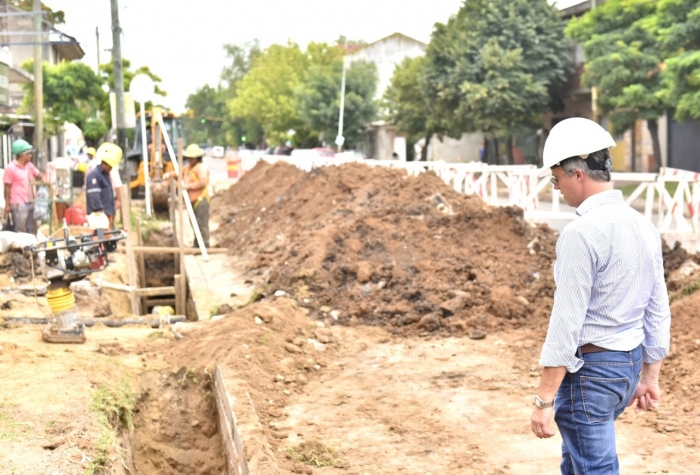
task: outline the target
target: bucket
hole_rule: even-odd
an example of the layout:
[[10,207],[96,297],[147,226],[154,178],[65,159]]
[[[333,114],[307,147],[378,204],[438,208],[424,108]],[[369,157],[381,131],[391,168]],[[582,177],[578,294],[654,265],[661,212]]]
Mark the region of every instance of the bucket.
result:
[[230,158],[227,162],[228,178],[234,179],[238,179],[240,176],[240,162],[241,162],[240,158]]

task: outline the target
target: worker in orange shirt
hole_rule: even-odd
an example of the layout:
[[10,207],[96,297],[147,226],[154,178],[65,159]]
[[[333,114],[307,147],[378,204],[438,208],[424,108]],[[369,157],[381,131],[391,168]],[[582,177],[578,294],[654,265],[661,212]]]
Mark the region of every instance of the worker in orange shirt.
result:
[[[205,247],[210,247],[209,236],[210,196],[208,192],[209,178],[209,172],[206,166],[202,162],[203,152],[197,144],[190,144],[183,153],[188,162],[183,168],[180,175],[183,181],[183,189],[187,191],[187,194],[193,208],[196,221],[200,231]],[[175,172],[164,174],[164,178],[175,177]],[[195,238],[194,247],[199,247],[196,236]]]

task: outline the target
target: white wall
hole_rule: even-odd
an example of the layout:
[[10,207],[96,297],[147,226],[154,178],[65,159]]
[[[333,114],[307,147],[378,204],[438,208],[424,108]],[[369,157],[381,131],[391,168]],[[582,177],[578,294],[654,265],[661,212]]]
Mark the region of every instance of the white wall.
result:
[[405,57],[417,57],[425,54],[425,45],[419,42],[412,40],[401,35],[393,35],[376,42],[348,55],[348,62],[363,60],[376,63],[378,75],[378,86],[376,94],[376,98],[380,98],[390,83],[395,67],[402,62]]
[[482,134],[468,134],[464,133],[460,139],[456,139],[446,136],[441,140],[435,136],[431,139],[427,160],[432,161],[441,160],[447,162],[454,163],[478,161],[480,160],[479,152],[483,136]]

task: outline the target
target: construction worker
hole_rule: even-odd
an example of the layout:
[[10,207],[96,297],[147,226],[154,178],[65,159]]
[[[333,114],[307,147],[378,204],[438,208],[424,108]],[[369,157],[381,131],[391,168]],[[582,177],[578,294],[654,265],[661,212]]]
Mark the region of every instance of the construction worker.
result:
[[98,159],[100,164],[89,172],[86,177],[86,204],[88,217],[88,221],[91,222],[90,215],[93,215],[92,221],[96,221],[96,217],[103,213],[107,216],[110,230],[114,228],[114,219],[116,208],[114,189],[110,175],[111,171],[117,168],[122,157],[122,149],[115,144],[106,142],[101,145],[97,150],[95,158]]
[[549,327],[539,362],[544,367],[531,418],[531,429],[538,438],[549,438],[555,434],[551,423],[553,417],[563,439],[560,469],[562,474],[612,475],[620,473],[615,440],[615,421],[628,405],[635,405],[635,412],[657,408],[661,398],[659,379],[662,362],[669,352],[671,319],[659,232],[649,220],[625,203],[622,193],[610,184],[611,157],[609,150],[617,144],[609,133],[597,123],[584,118],[570,118],[556,124],[547,137],[543,153],[543,175],[551,175],[550,180],[570,206],[576,207],[577,218],[563,229],[557,241],[554,271],[556,289]]
[[[181,176],[183,181],[183,187],[187,192],[188,196],[193,208],[197,224],[200,230],[203,242],[206,248],[210,246],[209,237],[209,209],[210,197],[208,192],[209,178],[209,172],[206,166],[202,162],[203,152],[197,144],[189,144],[183,155],[188,161],[181,172]],[[173,173],[166,173],[164,176],[165,179],[176,175]],[[195,235],[194,247],[198,247],[198,242]]]
[[41,176],[41,172],[31,162],[33,155],[33,147],[26,140],[18,139],[11,145],[11,152],[15,159],[5,168],[4,179],[5,217],[11,216],[14,226],[14,231],[35,234],[37,230],[37,223],[34,217],[35,195],[34,183],[36,178]]
[[[114,166],[110,172],[110,177],[115,196],[114,198],[115,202],[115,214],[120,210],[120,197],[119,190],[123,184],[119,172],[119,166]],[[90,147],[87,152],[89,157],[92,150],[92,158],[87,164],[87,172],[88,174],[91,170],[100,166],[102,159],[98,156],[94,148]]]

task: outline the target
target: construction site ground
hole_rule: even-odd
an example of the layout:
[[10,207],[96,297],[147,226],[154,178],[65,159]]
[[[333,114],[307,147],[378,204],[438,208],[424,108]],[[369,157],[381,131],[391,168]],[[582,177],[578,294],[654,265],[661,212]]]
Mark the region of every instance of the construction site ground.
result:
[[[41,326],[0,320],[0,474],[78,474],[89,473],[192,474],[225,473],[221,438],[217,428],[212,386],[215,363],[229,379],[241,420],[255,420],[257,429],[241,433],[252,473],[363,474],[558,474],[560,436],[540,441],[529,431],[529,417],[541,370],[537,363],[547,324],[554,289],[551,274],[556,234],[545,227],[528,226],[515,209],[486,207],[479,199],[457,195],[431,174],[411,179],[394,170],[371,170],[355,165],[305,173],[283,164],[262,164],[212,201],[215,242],[231,251],[214,259],[208,280],[191,291],[204,297],[202,321],[178,324],[179,340],[170,329],[135,325],[110,328],[98,323],[88,329],[84,345],[48,345],[41,340]],[[678,248],[665,250],[673,318],[671,354],[662,373],[663,402],[658,411],[637,415],[627,410],[616,423],[622,474],[700,474],[700,407],[695,396],[700,388],[700,332],[698,323],[700,260]],[[48,309],[41,298],[9,291],[28,282],[17,271],[21,258],[0,256],[2,317],[42,318]],[[130,317],[128,297],[115,291],[104,291],[114,320]],[[127,283],[125,255],[117,252],[116,260],[100,278],[111,283]],[[218,283],[232,290],[200,293]],[[207,270],[207,264],[195,257],[196,266]]]

